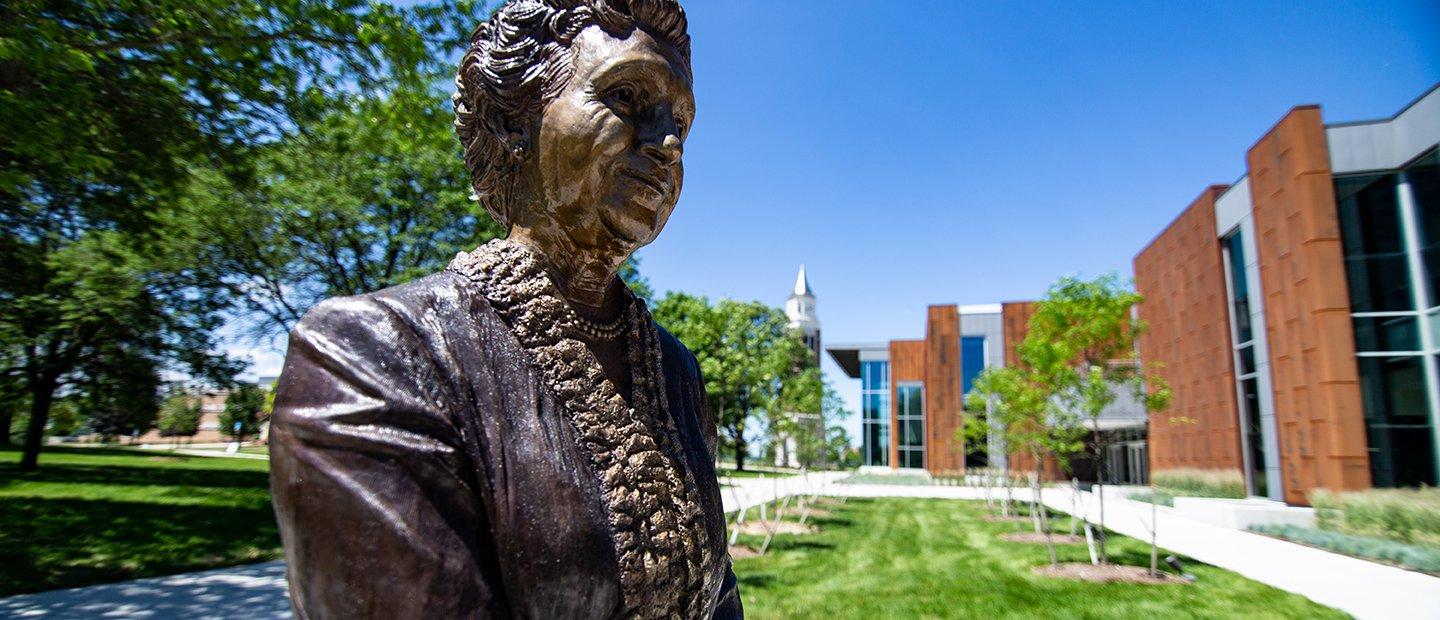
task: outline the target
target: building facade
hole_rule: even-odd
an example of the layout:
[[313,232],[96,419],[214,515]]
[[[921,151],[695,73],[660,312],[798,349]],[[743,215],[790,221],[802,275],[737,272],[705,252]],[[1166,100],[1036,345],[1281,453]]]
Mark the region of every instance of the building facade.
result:
[[1149,435],[1150,465],[1155,470],[1188,468],[1240,470],[1250,495],[1307,505],[1311,490],[1434,485],[1439,478],[1440,404],[1440,190],[1440,89],[1433,89],[1390,119],[1326,125],[1320,106],[1294,107],[1246,153],[1247,174],[1233,184],[1209,186],[1134,259],[1136,286],[1145,299],[1137,314],[1151,325],[1139,344],[1140,359],[1156,366],[1174,393],[1170,409],[1152,416]]
[[[982,370],[1017,364],[1016,345],[1025,339],[1034,303],[1024,301],[977,305],[933,305],[928,308],[924,339],[877,343],[832,345],[825,348],[848,377],[860,380],[862,465],[900,470],[922,470],[935,474],[952,474],[974,467],[1011,467],[1018,470],[1033,470],[1035,464],[1023,454],[1009,454],[1001,438],[992,435],[983,446],[970,445],[968,450],[957,437],[966,415],[984,415],[983,411],[966,411],[965,398]],[[1123,395],[1099,417],[1099,430],[1111,438],[1105,464],[1107,482],[1144,482],[1148,469],[1145,447],[1147,419],[1141,405],[1134,399]],[[1090,481],[1097,466],[1086,457],[1074,461],[1076,474]],[[1053,479],[1061,474],[1052,462],[1043,469]]]

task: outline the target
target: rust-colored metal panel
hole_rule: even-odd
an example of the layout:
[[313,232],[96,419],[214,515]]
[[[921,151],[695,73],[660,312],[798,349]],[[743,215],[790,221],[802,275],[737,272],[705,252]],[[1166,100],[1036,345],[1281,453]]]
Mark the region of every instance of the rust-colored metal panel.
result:
[[1240,470],[1243,466],[1225,278],[1221,245],[1216,233],[1214,203],[1228,186],[1217,185],[1207,188],[1133,260],[1137,291],[1144,296],[1137,315],[1150,326],[1137,343],[1142,361],[1158,366],[1154,372],[1165,379],[1173,393],[1170,409],[1150,415],[1148,436],[1151,471],[1184,468]]
[[928,308],[925,344],[925,415],[926,469],[933,474],[958,473],[964,468],[962,443],[955,440],[955,434],[961,423],[961,385],[960,333],[958,307],[954,305],[933,305]]
[[1002,304],[1002,323],[1005,353],[1005,366],[1015,366],[1018,362],[1018,356],[1016,347],[1023,341],[1028,331],[1029,322],[1035,311],[1034,302],[1022,301],[1020,302],[1006,302]]
[[892,468],[899,467],[898,442],[902,430],[898,421],[898,408],[897,387],[899,382],[923,382],[925,378],[925,340],[896,340],[889,343],[890,375],[890,419],[889,462]]
[[1361,489],[1370,487],[1368,453],[1355,353],[1346,275],[1324,125],[1318,106],[1295,107],[1247,153],[1257,240],[1261,283],[1266,311],[1266,332],[1270,350],[1285,497],[1287,503],[1306,504],[1312,489]]
[[[1030,301],[1002,302],[1002,328],[1005,351],[1005,366],[1016,366],[1019,362],[1017,347],[1025,338],[1028,333],[1030,321],[1035,312],[1036,304]],[[1011,472],[1028,472],[1037,470],[1034,458],[1028,454],[1012,452],[1006,456]],[[1057,462],[1052,458],[1047,458],[1040,470],[1041,479],[1060,480],[1063,476]]]

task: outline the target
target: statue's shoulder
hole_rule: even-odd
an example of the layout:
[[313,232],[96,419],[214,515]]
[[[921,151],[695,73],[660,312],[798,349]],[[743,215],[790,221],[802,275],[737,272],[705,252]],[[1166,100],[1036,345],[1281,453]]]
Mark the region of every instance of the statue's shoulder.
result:
[[413,326],[420,323],[419,317],[461,311],[467,304],[468,291],[463,276],[449,271],[443,271],[405,283],[365,294],[329,298],[311,308],[300,321],[292,335],[304,332],[339,333],[379,328],[397,321]]
[[688,374],[692,374],[698,378],[699,370],[698,361],[691,351],[678,339],[657,322],[655,325],[662,357],[666,360],[668,366],[672,366],[682,370]]

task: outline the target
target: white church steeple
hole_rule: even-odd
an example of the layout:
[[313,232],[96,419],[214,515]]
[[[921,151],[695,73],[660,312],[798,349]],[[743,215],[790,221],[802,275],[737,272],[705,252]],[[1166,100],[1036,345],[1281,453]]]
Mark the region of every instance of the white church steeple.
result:
[[806,270],[803,264],[799,268],[796,282],[792,293],[786,303],[786,314],[789,320],[790,327],[800,330],[807,346],[814,353],[816,364],[820,361],[820,324],[816,311],[816,298],[808,280]]

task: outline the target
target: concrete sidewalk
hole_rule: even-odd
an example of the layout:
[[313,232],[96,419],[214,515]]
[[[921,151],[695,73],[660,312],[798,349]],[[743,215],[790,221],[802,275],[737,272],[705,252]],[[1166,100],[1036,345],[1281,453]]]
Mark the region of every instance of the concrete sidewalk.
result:
[[[1169,508],[1159,507],[1154,511],[1158,522],[1157,541],[1162,550],[1175,552],[1347,612],[1360,619],[1440,619],[1440,578],[1291,543],[1252,533],[1229,529],[1178,516]],[[978,488],[929,486],[840,485],[826,489],[833,494],[857,497],[904,497],[984,500],[985,490]],[[1106,495],[1106,526],[1115,532],[1146,541],[1150,540],[1151,505]],[[1098,497],[1091,493],[1051,488],[1041,492],[1045,505],[1068,514],[1073,510],[1093,517],[1099,513]],[[1029,489],[1014,490],[1016,500],[1029,501]]]
[[721,489],[723,507],[727,514],[744,508],[751,508],[788,495],[798,495],[815,493],[832,494],[831,489],[836,486],[838,481],[848,476],[850,472],[806,472],[808,473],[786,476],[767,476],[763,479],[757,478],[727,478],[721,474],[720,480],[723,485]]
[[33,594],[0,599],[0,618],[44,618],[51,619],[132,618],[154,620],[207,619],[275,619],[292,617],[282,561],[266,563]]

